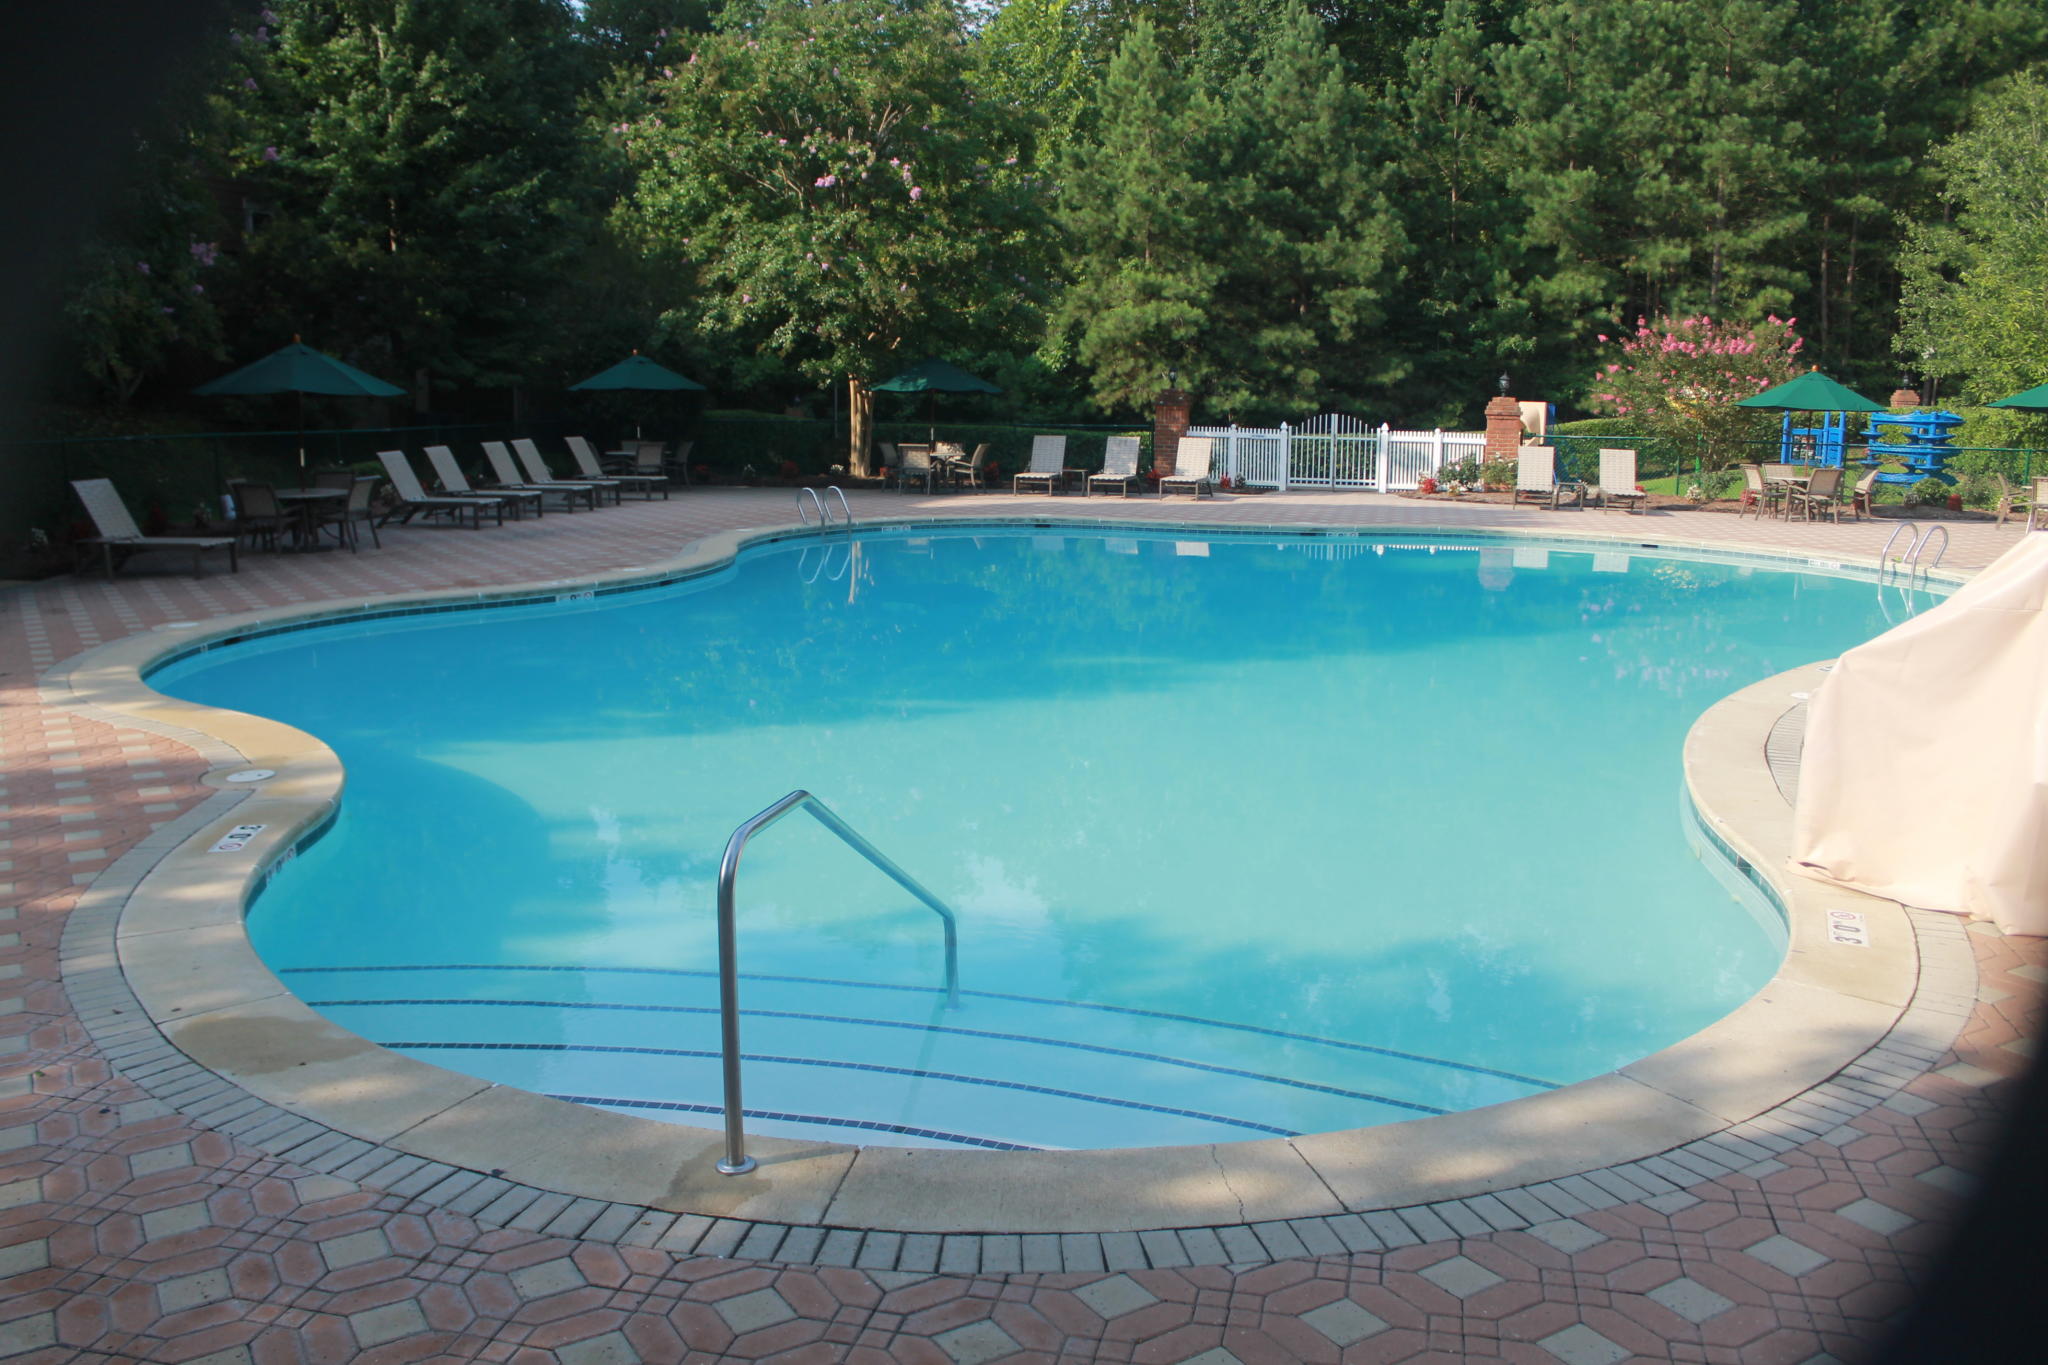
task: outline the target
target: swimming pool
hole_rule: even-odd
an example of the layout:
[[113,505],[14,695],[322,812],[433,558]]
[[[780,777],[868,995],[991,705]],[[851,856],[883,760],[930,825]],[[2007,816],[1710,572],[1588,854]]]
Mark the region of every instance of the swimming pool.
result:
[[932,916],[815,829],[789,824],[755,845],[740,885],[751,1127],[790,1135],[909,1144],[1055,1147],[1204,1142],[1367,1125],[1510,1099],[1611,1069],[1718,1019],[1772,974],[1784,941],[1768,906],[1737,903],[1689,859],[1679,813],[1677,746],[1699,710],[1742,683],[1866,638],[1885,624],[1868,584],[1759,566],[1500,542],[978,530],[760,549],[707,579],[622,596],[300,631],[194,656],[151,677],[175,695],[275,716],[325,738],[349,767],[349,795],[330,833],[272,881],[249,921],[258,949],[315,1008],[380,1043],[493,1080],[634,1112],[702,1123],[718,1102],[710,905],[717,855],[732,826],[794,786],[809,787],[961,912],[964,1000],[944,1008]]

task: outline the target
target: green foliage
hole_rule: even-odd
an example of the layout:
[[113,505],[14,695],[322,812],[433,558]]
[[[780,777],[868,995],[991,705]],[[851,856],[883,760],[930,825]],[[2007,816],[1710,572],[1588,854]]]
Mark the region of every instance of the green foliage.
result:
[[273,0],[276,22],[231,35],[235,61],[214,103],[234,176],[249,206],[240,332],[251,343],[282,343],[294,332],[411,386],[415,370],[462,384],[511,384],[546,346],[549,319],[540,310],[591,237],[598,207],[585,196],[584,133],[571,116],[586,68],[574,40],[573,12],[563,0]]
[[1906,489],[1904,500],[1908,506],[1937,506],[1945,504],[1951,492],[1949,485],[1938,479],[1928,477],[1915,482]]
[[1929,375],[1962,379],[1968,393],[1982,402],[2041,383],[2048,346],[2048,201],[2040,190],[2048,181],[2048,72],[2023,72],[1983,93],[1965,130],[1936,150],[1932,159],[1942,182],[1941,198],[1950,215],[1943,221],[1919,224],[1909,233],[1903,258],[1906,284],[1898,348]]
[[844,375],[873,380],[919,356],[986,335],[1025,335],[1043,282],[1029,271],[1043,222],[1037,184],[1005,169],[1017,156],[1028,116],[1008,104],[976,97],[972,61],[951,8],[862,0],[816,5],[797,0],[768,0],[725,13],[718,33],[703,38],[659,90],[663,107],[623,133],[638,179],[617,211],[623,230],[669,263],[677,291],[698,290],[689,305],[663,314],[668,331],[715,345],[740,382],[759,381],[784,365],[819,383]]
[[1089,375],[1095,402],[1108,409],[1140,405],[1161,389],[1170,369],[1217,415],[1297,411],[1346,395],[1345,348],[1378,322],[1398,241],[1362,131],[1368,125],[1362,100],[1308,12],[1295,5],[1260,45],[1257,63],[1217,91],[1172,61],[1149,22],[1135,24],[1107,70],[1095,136],[1075,144],[1065,169],[1060,206],[1073,278],[1056,318]]

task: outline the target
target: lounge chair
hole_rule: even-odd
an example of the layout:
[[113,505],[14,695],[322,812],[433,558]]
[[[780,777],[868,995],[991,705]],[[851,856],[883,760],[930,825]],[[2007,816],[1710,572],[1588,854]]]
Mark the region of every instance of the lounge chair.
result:
[[339,489],[347,495],[338,503],[322,503],[311,508],[312,532],[316,540],[321,530],[332,528],[338,544],[346,544],[353,554],[359,551],[358,523],[368,524],[375,548],[381,548],[371,497],[379,480],[374,476],[359,476],[347,470],[316,474],[316,486]]
[[1097,484],[1118,486],[1123,496],[1129,497],[1133,486],[1141,480],[1136,467],[1140,457],[1139,438],[1130,436],[1108,437],[1105,444],[1104,463],[1101,471],[1087,475],[1084,482],[1084,496],[1089,496]]
[[660,444],[654,443],[654,472],[638,471],[639,459],[636,455],[636,472],[605,475],[594,452],[582,436],[567,436],[565,442],[581,476],[594,482],[606,480],[617,484],[621,490],[632,489],[644,494],[650,502],[658,488],[664,501],[669,497],[667,476],[660,468]]
[[573,511],[578,497],[594,510],[597,506],[598,487],[587,483],[568,483],[555,481],[529,482],[522,477],[514,464],[510,451],[503,441],[486,441],[481,443],[493,473],[493,482],[487,491],[505,491],[540,492],[561,497],[565,508]]
[[1576,486],[1567,487],[1558,480],[1556,473],[1557,452],[1551,445],[1531,443],[1518,448],[1516,485],[1513,497],[1514,504],[1541,501],[1554,511],[1559,507],[1564,496],[1570,492],[1583,506],[1583,494],[1576,491]]
[[474,529],[480,529],[484,511],[491,511],[501,526],[503,521],[503,504],[494,499],[426,494],[401,450],[389,450],[377,452],[398,500],[394,506],[380,521],[387,525],[394,516],[405,525],[416,515],[448,516],[459,524],[466,515]]
[[2036,478],[2033,484],[2033,495],[2028,517],[2027,531],[2031,532],[2037,528],[2037,523],[2042,526],[2048,526],[2048,478]]
[[525,507],[530,504],[538,517],[544,515],[544,494],[541,490],[509,489],[478,490],[471,485],[449,447],[444,445],[429,445],[424,448],[441,491],[449,495],[497,499],[510,509],[515,520],[522,520]]
[[1211,477],[1213,438],[1182,436],[1178,442],[1174,470],[1159,479],[1159,492],[1162,498],[1176,487],[1188,488],[1198,500],[1205,494],[1213,496],[1215,487]]
[[1022,492],[1026,483],[1043,484],[1048,496],[1065,487],[1069,474],[1086,474],[1086,471],[1067,467],[1064,462],[1067,438],[1063,435],[1036,435],[1033,439],[1028,470],[1013,475],[1013,492]]
[[234,536],[171,537],[143,535],[109,479],[72,480],[72,486],[81,500],[98,534],[79,543],[99,546],[106,575],[111,581],[116,567],[118,550],[122,558],[135,552],[158,549],[188,550],[192,553],[194,576],[201,575],[203,553],[213,549],[227,549],[231,573],[239,570]]
[[515,438],[510,446],[518,458],[520,468],[524,471],[529,485],[534,486],[563,482],[581,483],[602,492],[609,492],[615,505],[621,501],[623,481],[602,476],[594,478],[579,477],[572,480],[559,480],[553,474],[532,440],[527,438]]
[[1838,523],[1841,509],[1840,493],[1844,472],[1838,467],[1824,467],[1813,471],[1805,488],[1792,490],[1789,496],[1788,515],[1795,510],[1804,520],[1812,520],[1815,516],[1824,514]]
[[919,444],[899,444],[898,449],[901,459],[898,476],[898,488],[906,490],[913,479],[923,482],[926,492],[930,493],[940,472],[932,457],[932,446]]
[[1599,489],[1602,508],[1610,511],[1617,503],[1630,514],[1646,511],[1648,495],[1637,484],[1637,452],[1631,449],[1602,448],[1599,453],[1600,483]]

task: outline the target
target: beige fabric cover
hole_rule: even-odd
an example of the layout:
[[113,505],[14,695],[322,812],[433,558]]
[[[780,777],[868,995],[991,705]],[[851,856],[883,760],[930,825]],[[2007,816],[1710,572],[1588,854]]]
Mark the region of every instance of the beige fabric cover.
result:
[[1790,855],[1794,871],[1907,904],[1992,920],[2006,932],[2048,936],[2048,654],[2048,535],[2029,535],[1945,602],[1842,656],[1811,699]]

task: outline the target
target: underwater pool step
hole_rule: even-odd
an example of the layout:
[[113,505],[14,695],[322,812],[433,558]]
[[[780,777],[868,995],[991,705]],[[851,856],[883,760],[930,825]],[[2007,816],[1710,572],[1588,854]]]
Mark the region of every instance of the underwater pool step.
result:
[[[947,1145],[1056,1147],[1115,1145],[1127,1129],[1133,1143],[1225,1141],[1392,1121],[1531,1094],[1545,1083],[1379,1049],[1151,1012],[971,991],[954,1011],[935,992],[858,983],[749,978],[742,985],[747,1106],[761,1130],[839,1141],[942,1141]],[[294,990],[338,1022],[396,1050],[503,1083],[683,1122],[709,1123],[719,1101],[715,983],[695,977],[621,972],[628,990],[607,979],[609,999],[568,999],[603,974],[464,968],[288,971]]]

